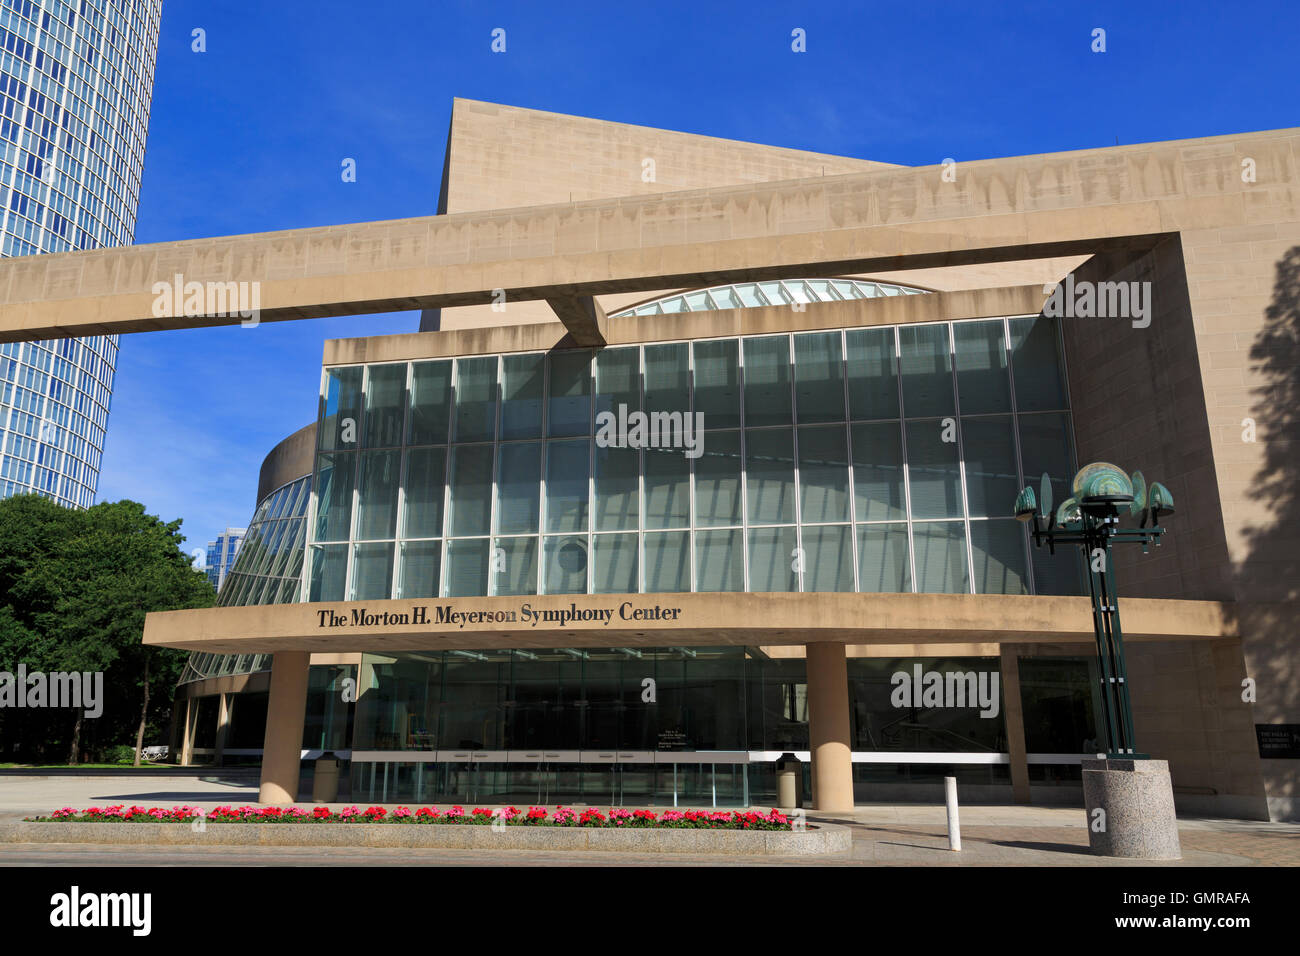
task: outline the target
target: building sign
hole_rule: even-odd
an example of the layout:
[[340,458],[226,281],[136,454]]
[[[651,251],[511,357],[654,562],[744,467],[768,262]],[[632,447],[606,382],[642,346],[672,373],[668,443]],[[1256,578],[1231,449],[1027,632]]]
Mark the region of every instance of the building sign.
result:
[[371,611],[364,607],[345,608],[337,611],[329,608],[317,610],[318,628],[363,627],[373,628],[396,627],[463,628],[467,625],[488,625],[497,624],[532,627],[553,625],[562,628],[576,623],[608,625],[613,621],[642,625],[649,623],[679,621],[683,608],[658,605],[640,606],[625,600],[617,608],[581,606],[572,601],[568,607],[539,608],[527,602],[516,608],[478,608],[448,603],[433,605],[414,605],[407,611]]
[[1256,730],[1260,757],[1275,759],[1300,759],[1300,724],[1256,724]]

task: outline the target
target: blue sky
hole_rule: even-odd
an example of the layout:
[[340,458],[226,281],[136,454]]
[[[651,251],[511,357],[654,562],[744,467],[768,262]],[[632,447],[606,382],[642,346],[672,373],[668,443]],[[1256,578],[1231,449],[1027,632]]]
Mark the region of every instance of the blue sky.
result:
[[[662,128],[913,165],[1298,126],[1296,67],[1300,13],[1294,2],[1060,3],[743,3],[519,3],[304,0],[265,2],[165,0],[136,238],[141,243],[433,214],[436,204],[452,97],[457,96]],[[199,547],[226,525],[244,525],[253,510],[259,463],[276,441],[314,419],[324,339],[415,330],[415,312],[123,336],[99,489],[101,500],[133,498],[166,519],[183,518],[188,548]],[[357,160],[357,182],[344,184],[339,172],[345,156]],[[491,30],[506,29],[506,53],[490,52]],[[807,53],[791,52],[791,30],[806,31]],[[206,30],[206,53],[191,51],[193,29]],[[1106,53],[1090,50],[1096,27],[1106,29]]]

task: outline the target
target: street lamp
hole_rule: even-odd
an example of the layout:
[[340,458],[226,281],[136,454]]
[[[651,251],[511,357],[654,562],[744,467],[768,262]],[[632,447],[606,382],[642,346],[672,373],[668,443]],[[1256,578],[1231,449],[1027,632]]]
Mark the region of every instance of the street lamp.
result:
[[[1054,512],[1050,478],[1042,474],[1039,498],[1028,485],[1016,496],[1015,517],[1030,524],[1035,545],[1055,553],[1057,544],[1078,544],[1083,548],[1088,566],[1100,679],[1109,758],[1142,759],[1149,755],[1136,752],[1116,585],[1110,570],[1112,543],[1141,543],[1144,552],[1166,532],[1159,524],[1160,518],[1174,513],[1172,494],[1158,482],[1148,486],[1140,471],[1130,477],[1114,464],[1096,461],[1081,468],[1073,479],[1072,494]],[[1137,518],[1137,527],[1121,528],[1121,517]]]

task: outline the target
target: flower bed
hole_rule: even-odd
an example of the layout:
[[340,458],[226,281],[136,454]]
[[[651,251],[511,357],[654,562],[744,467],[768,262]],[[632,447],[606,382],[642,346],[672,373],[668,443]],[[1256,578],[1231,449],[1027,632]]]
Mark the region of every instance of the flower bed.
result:
[[335,812],[324,805],[305,810],[294,807],[219,806],[208,811],[188,805],[167,808],[119,805],[78,810],[67,806],[47,815],[28,818],[27,822],[98,823],[193,823],[200,820],[213,823],[374,824],[412,825],[447,824],[455,825],[648,829],[683,829],[792,831],[790,818],[773,808],[767,815],[751,811],[666,810],[661,812],[615,808],[603,813],[593,806],[581,811],[559,805],[553,812],[541,807],[530,807],[526,812],[512,806],[494,810],[477,806],[468,812],[460,805],[444,810],[425,806],[414,810],[401,805],[391,811],[375,805],[364,810],[352,805]]

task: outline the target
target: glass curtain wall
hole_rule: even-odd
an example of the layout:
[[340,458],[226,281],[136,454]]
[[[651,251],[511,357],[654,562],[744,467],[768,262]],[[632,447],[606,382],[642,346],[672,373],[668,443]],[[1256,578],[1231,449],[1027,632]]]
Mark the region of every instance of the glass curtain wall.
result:
[[277,489],[266,496],[256,510],[239,551],[218,596],[218,606],[241,606],[259,604],[292,603],[298,599],[306,538],[306,514],[310,496],[311,476],[304,476]]
[[[770,658],[759,648],[567,648],[368,654],[363,657],[355,715],[353,794],[362,799],[552,801],[576,799],[731,805],[774,798],[773,755],[809,749],[807,684],[804,658]],[[849,658],[848,667],[855,777],[861,799],[881,796],[880,786],[937,783],[947,773],[975,785],[1007,785],[1005,703],[998,658]],[[1055,755],[1051,777],[1063,783],[1072,777],[1061,757],[1088,752],[1095,745],[1094,694],[1088,658],[1022,658],[1021,697],[1029,753]]]
[[1024,528],[1009,515],[1018,488],[1049,472],[1062,501],[1074,470],[1070,415],[1056,323],[1042,316],[701,340],[635,346],[328,368],[324,370],[306,599],[314,601],[502,595],[710,591],[1080,593],[1078,556],[1030,548]]

